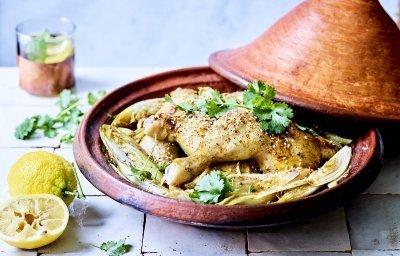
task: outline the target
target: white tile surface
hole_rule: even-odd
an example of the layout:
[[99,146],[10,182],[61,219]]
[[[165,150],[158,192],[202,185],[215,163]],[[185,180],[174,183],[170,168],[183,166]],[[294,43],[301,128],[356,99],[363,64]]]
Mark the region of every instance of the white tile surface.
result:
[[389,250],[385,251],[371,250],[353,250],[352,252],[353,256],[400,256],[400,251],[396,250],[398,251]]
[[385,251],[367,250],[353,250],[353,256],[400,256],[400,251],[390,251],[392,250]]
[[400,152],[394,155],[390,155],[385,157],[381,172],[379,176],[371,186],[366,192],[372,194],[400,194]]
[[351,253],[339,252],[295,252],[285,251],[283,252],[275,252],[255,253],[250,253],[249,256],[351,256]]
[[241,254],[245,255],[245,231],[231,231],[208,229],[189,226],[168,221],[164,219],[148,215],[147,214],[146,224],[143,242],[143,252],[152,252],[164,254],[179,253],[183,255],[222,255]]
[[366,195],[354,202],[346,208],[346,214],[348,222],[352,247],[353,249],[362,250],[400,250],[400,195]]
[[177,252],[171,252],[153,253],[143,253],[142,256],[213,256],[220,255],[239,256],[247,256],[247,254],[241,253],[238,254],[234,253],[221,253],[217,254],[210,252],[201,253],[195,252],[186,252],[184,253],[176,251]]
[[40,134],[36,135],[31,139],[27,140],[20,140],[16,139],[14,135],[15,129],[25,118],[33,116],[33,115],[42,114],[42,115],[47,114],[54,116],[58,110],[56,106],[0,106],[0,115],[2,119],[2,126],[0,136],[0,147],[56,147],[60,144],[59,141],[59,137],[49,139]]
[[37,254],[38,253],[34,250],[24,250],[26,251],[20,250],[16,250],[18,251],[10,252],[1,252],[0,250],[0,256],[36,256]]
[[313,218],[313,219],[287,225],[262,229],[249,230],[248,233],[249,251],[252,252],[275,251],[346,251],[350,250],[350,242],[346,226],[344,211],[343,209],[339,209],[333,212]]
[[70,207],[71,216],[67,228],[62,236],[52,244],[39,249],[39,253],[51,253],[55,254],[64,253],[73,253],[99,255],[104,253],[100,250],[92,246],[92,244],[99,246],[102,242],[127,238],[126,243],[133,246],[129,255],[136,255],[140,254],[140,250],[143,226],[143,214],[133,209],[122,205],[105,196],[93,196],[87,198],[85,201],[76,199]]
[[62,148],[58,149],[55,149],[55,153],[60,155],[64,157],[68,162],[74,162],[75,166],[77,169],[78,176],[81,183],[82,188],[85,195],[104,195],[104,194],[92,185],[83,175],[79,170],[74,159],[72,148]]

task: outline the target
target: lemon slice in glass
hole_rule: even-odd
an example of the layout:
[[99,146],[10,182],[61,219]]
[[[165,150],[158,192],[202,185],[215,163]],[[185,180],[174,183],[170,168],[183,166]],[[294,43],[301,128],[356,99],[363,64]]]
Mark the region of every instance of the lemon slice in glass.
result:
[[73,55],[74,49],[72,42],[70,39],[65,39],[60,42],[54,43],[48,43],[46,50],[46,56],[44,62],[46,64],[60,63],[69,57]]
[[68,209],[64,202],[57,196],[48,194],[35,194],[33,195],[26,195],[13,197],[0,206],[0,239],[13,246],[23,249],[32,249],[44,246],[56,240],[64,231],[67,225],[69,217]]

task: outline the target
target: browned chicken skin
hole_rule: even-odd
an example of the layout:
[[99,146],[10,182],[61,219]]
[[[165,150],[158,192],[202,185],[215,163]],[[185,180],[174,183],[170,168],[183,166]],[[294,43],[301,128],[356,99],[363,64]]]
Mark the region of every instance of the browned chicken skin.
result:
[[[294,167],[302,167],[314,169],[319,167],[321,163],[334,155],[339,148],[321,137],[311,135],[298,129],[292,122],[286,132],[277,136],[268,134],[261,130],[260,126],[253,114],[249,110],[242,108],[233,109],[218,119],[211,118],[201,112],[187,113],[179,110],[170,103],[166,103],[156,114],[154,120],[145,127],[145,132],[148,136],[162,140],[178,143],[188,157],[176,158],[167,169],[165,177],[167,184],[176,186],[189,182],[199,175],[204,169],[212,163],[244,160],[254,158],[263,172],[274,172]],[[206,97],[206,93],[198,95],[197,91],[185,89],[178,89],[170,94],[175,102],[193,102],[199,97]]]

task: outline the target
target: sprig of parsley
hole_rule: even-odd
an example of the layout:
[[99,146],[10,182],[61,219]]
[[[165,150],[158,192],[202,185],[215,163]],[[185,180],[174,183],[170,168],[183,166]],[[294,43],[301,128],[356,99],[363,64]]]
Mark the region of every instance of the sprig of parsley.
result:
[[205,175],[202,179],[199,180],[195,187],[194,192],[190,194],[190,198],[191,198],[193,202],[208,204],[215,204],[221,201],[225,198],[227,194],[233,191],[233,186],[223,174],[219,171],[214,170],[209,174]]
[[97,92],[97,95],[91,92],[89,92],[87,96],[87,100],[88,104],[92,106],[93,105],[100,99],[106,95],[106,91],[102,90],[101,90]]
[[[72,143],[76,129],[82,120],[84,113],[82,109],[82,104],[78,97],[74,94],[73,94],[71,90],[65,89],[60,94],[57,103],[59,107],[59,111],[55,117],[52,117],[48,115],[37,115],[24,119],[24,121],[17,126],[14,134],[17,139],[26,140],[31,138],[37,131],[41,131],[45,137],[52,138],[56,137],[59,133],[59,131],[63,131],[64,133],[60,140],[63,143]],[[88,104],[94,104],[96,100],[104,96],[104,91],[100,91],[97,95],[91,93],[92,96],[88,97]]]
[[259,122],[262,130],[270,134],[280,134],[289,126],[290,120],[293,116],[293,110],[285,103],[272,101],[276,95],[276,89],[270,86],[261,81],[257,81],[248,84],[248,88],[243,92],[243,103],[241,104],[237,102],[235,98],[224,99],[219,91],[215,90],[211,90],[211,97],[197,100],[194,105],[189,103],[175,103],[169,95],[165,95],[165,100],[180,109],[186,112],[192,112],[199,111],[205,113],[211,117],[218,118],[222,116],[228,111],[239,107],[251,110]]
[[102,250],[106,252],[108,256],[118,256],[126,254],[129,250],[131,246],[125,244],[126,240],[126,238],[118,241],[110,241],[104,242],[99,246],[93,245],[93,246]]

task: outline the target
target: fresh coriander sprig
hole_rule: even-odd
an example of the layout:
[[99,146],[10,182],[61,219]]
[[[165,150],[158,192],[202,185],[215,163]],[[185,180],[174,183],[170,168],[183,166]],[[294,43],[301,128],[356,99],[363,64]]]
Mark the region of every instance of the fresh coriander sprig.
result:
[[91,245],[101,250],[106,252],[108,256],[119,256],[123,255],[127,253],[131,247],[130,245],[126,245],[126,238],[125,238],[118,241],[110,241],[104,242],[99,246],[93,245]]
[[233,191],[233,186],[223,174],[219,171],[214,170],[209,174],[205,175],[203,178],[199,180],[195,187],[194,192],[190,194],[190,198],[191,198],[193,202],[208,204],[215,204],[221,201],[225,198],[227,194]]
[[91,92],[88,93],[87,97],[87,101],[89,105],[93,105],[100,99],[106,95],[106,91],[102,90],[101,90],[97,92],[97,95]]
[[[59,107],[59,113],[54,117],[47,115],[36,115],[25,119],[22,123],[17,126],[14,134],[17,139],[25,140],[30,138],[38,131],[42,131],[44,136],[52,139],[58,135],[60,130],[64,131],[64,135],[60,138],[61,143],[72,143],[76,129],[82,120],[84,113],[82,109],[82,104],[78,97],[70,90],[66,89],[61,92],[58,99],[57,104]],[[92,105],[99,99],[105,95],[105,91],[99,91],[97,94],[89,93],[87,99],[89,104]]]
[[248,84],[248,88],[243,92],[243,103],[238,103],[234,97],[225,100],[220,92],[216,90],[212,90],[209,98],[202,98],[198,100],[193,104],[187,103],[175,103],[169,94],[165,95],[165,100],[177,107],[177,108],[186,112],[192,112],[199,111],[205,113],[211,117],[218,118],[222,116],[230,110],[241,107],[252,111],[254,115],[260,123],[261,129],[270,134],[280,134],[289,126],[290,120],[293,116],[293,110],[285,103],[272,101],[276,95],[276,89],[270,86],[261,81],[257,81]]

